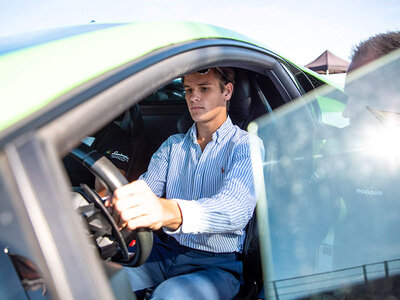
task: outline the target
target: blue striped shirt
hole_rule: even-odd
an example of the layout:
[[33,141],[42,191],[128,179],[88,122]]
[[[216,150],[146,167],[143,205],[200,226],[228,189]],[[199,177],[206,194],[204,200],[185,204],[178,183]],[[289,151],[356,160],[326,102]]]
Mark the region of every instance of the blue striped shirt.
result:
[[[141,176],[157,196],[176,200],[181,210],[182,216],[182,225],[175,231],[164,228],[165,232],[173,237],[182,245],[200,250],[218,253],[233,252],[242,252],[245,235],[244,228],[252,216],[256,203],[250,153],[250,134],[233,125],[229,117],[212,136],[212,140],[206,146],[203,153],[197,141],[197,133],[195,123],[186,134],[177,134],[170,137],[166,140],[152,157],[147,172]],[[262,142],[256,136],[251,137],[257,139],[262,148]]]

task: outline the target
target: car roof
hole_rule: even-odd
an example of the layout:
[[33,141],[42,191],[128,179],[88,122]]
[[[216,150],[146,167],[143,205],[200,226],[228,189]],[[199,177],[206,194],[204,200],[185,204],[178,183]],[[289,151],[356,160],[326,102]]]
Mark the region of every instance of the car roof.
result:
[[115,24],[93,24],[43,31],[0,40],[0,131],[1,131],[44,107],[62,95],[80,85],[98,76],[158,49],[172,45],[200,39],[229,39],[248,42],[256,45],[256,42],[238,33],[223,28],[205,24],[186,22],[145,22],[141,23]]

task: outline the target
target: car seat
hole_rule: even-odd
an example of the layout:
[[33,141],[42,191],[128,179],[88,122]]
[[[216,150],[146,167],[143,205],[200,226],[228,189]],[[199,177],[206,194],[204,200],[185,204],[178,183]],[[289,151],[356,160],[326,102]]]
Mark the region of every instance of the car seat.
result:
[[121,123],[121,127],[128,135],[131,142],[131,146],[132,150],[130,157],[130,161],[129,166],[127,173],[127,178],[129,182],[138,179],[140,175],[146,171],[147,167],[146,161],[142,158],[144,154],[146,147],[146,142],[144,130],[143,121],[139,105],[135,104],[126,112],[123,119]]

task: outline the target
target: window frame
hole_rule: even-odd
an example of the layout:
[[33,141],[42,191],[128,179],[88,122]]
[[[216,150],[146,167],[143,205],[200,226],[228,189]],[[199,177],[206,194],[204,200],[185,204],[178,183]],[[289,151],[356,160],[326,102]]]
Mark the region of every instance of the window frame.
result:
[[[82,138],[96,131],[153,91],[176,78],[200,68],[221,65],[239,67],[270,75],[274,83],[287,102],[302,95],[278,61],[269,51],[240,42],[214,41],[207,46],[198,42],[193,46],[183,45],[185,50],[166,54],[170,49],[156,51],[159,56],[156,60],[154,54],[128,64],[101,76],[62,96],[48,107],[30,117],[13,132],[1,141],[0,146],[7,142],[5,156],[11,167],[12,176],[21,197],[21,210],[24,210],[31,225],[23,229],[32,234],[36,262],[40,265],[48,282],[52,298],[85,298],[112,299],[113,295],[101,265],[88,242],[88,238],[82,228],[83,222],[69,204],[69,186],[66,174],[61,163],[61,158],[77,145]],[[41,214],[37,216],[30,214],[30,205],[34,205]],[[47,227],[46,232],[40,232],[44,223]]]

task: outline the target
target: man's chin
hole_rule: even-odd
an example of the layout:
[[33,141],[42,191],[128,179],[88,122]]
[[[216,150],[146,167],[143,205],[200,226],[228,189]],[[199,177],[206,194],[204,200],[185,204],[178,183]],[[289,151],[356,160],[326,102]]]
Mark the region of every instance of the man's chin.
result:
[[190,113],[192,120],[193,118],[193,121],[197,122],[201,122],[205,120],[203,119],[205,119],[203,115],[198,113],[191,113],[193,112]]

